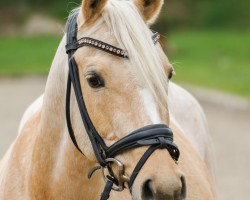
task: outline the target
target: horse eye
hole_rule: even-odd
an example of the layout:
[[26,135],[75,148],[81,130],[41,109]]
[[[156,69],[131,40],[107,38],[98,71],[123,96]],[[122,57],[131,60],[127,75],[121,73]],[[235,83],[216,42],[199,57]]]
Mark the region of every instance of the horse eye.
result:
[[171,64],[171,70],[168,76],[168,80],[170,80],[175,73],[174,70],[173,66]]
[[173,71],[171,71],[168,76],[169,81],[171,79],[173,75]]
[[95,73],[91,74],[87,75],[87,76],[86,78],[88,83],[90,87],[94,88],[98,88],[103,87],[105,86],[104,81],[102,77]]

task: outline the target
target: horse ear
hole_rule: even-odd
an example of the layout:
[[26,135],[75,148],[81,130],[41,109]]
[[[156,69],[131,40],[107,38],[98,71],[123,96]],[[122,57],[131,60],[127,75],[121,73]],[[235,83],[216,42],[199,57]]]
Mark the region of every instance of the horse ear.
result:
[[94,22],[101,14],[103,10],[105,5],[106,5],[107,0],[83,0],[82,2],[82,6],[81,6],[83,18],[85,24],[88,24]]
[[135,3],[144,18],[145,21],[149,24],[153,24],[156,19],[158,16],[160,12],[164,2],[164,0],[135,0]]

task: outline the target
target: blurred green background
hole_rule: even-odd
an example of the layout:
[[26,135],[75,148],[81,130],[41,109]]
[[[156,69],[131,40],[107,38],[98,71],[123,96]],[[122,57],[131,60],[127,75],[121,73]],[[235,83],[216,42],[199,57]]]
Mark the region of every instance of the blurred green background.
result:
[[[180,1],[172,0],[166,0],[157,24],[151,28],[162,34],[164,40],[166,53],[175,67],[176,75],[172,80],[182,83],[186,83],[228,92],[245,97],[250,99],[250,63],[250,4],[249,0],[184,0]],[[63,34],[63,29],[56,34],[24,34],[21,30],[33,16],[38,14],[58,21],[58,23],[64,24],[71,9],[80,5],[80,0],[17,0],[0,0],[0,76],[41,75],[45,75],[48,73],[51,63],[60,40]]]

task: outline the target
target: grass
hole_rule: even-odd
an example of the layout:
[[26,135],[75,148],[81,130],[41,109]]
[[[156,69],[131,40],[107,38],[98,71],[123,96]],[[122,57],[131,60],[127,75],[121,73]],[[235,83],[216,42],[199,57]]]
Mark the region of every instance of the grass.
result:
[[219,32],[212,32],[204,31],[202,32],[194,32],[172,33],[168,38],[168,56],[171,62],[174,63],[176,74],[173,79],[178,82],[194,84],[195,85],[221,90],[250,98],[250,32],[227,32],[223,31]]
[[[167,45],[168,49],[167,54],[171,62],[174,63],[176,74],[172,79],[177,82],[187,83],[205,87],[217,89],[250,98],[250,66],[250,32],[234,32],[216,31],[212,32],[206,31],[197,31],[195,32],[174,32],[167,36]],[[15,38],[5,37],[0,37],[0,76],[27,75],[33,74],[38,75],[47,75],[58,45],[60,41],[60,37],[51,37],[39,37],[31,38],[19,37]]]
[[36,37],[32,38],[24,37],[0,37],[0,61],[1,65],[0,70],[0,76],[32,75],[38,75],[42,74],[43,75],[48,74],[51,64],[60,40],[61,39],[57,37],[48,36],[44,37]]

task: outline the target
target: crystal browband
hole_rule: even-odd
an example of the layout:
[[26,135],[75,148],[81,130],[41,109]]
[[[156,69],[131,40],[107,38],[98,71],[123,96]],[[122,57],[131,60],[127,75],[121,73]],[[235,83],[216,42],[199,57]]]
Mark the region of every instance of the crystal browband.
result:
[[95,48],[106,52],[120,57],[127,58],[128,58],[128,54],[126,50],[121,49],[111,45],[95,39],[87,37],[83,37],[77,41],[77,44],[78,48],[84,46],[90,46]]
[[155,32],[152,37],[153,43],[155,44],[159,41],[160,37],[160,34],[157,32]]
[[[94,47],[95,48],[106,52],[113,55],[124,58],[128,58],[128,53],[127,51],[111,45],[101,41],[88,37],[84,37],[76,41],[76,43],[66,45],[67,52],[73,50],[75,50],[81,47],[86,46]],[[160,38],[159,32],[158,34],[157,32],[153,34],[152,39],[155,45],[159,40]]]

